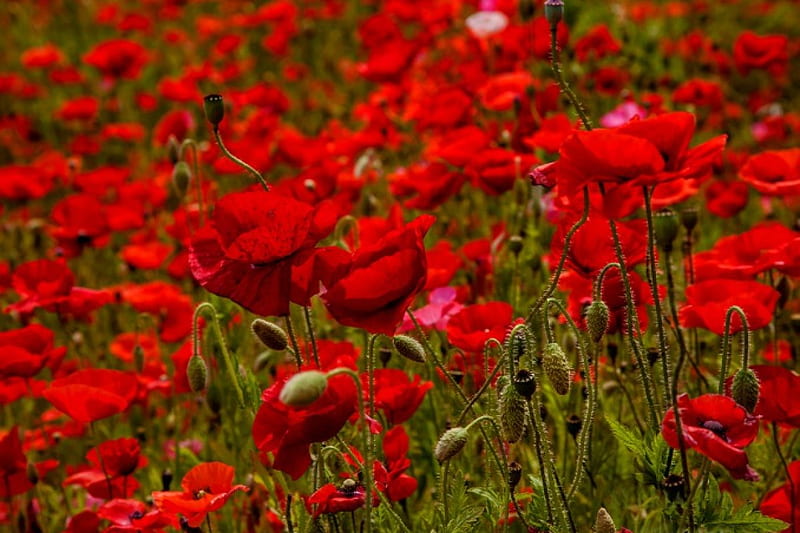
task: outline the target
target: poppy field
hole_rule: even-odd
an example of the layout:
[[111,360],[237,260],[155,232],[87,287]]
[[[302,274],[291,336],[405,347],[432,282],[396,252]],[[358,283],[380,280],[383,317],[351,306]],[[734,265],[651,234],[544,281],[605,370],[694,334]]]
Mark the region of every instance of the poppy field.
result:
[[572,0],[268,0],[259,2],[190,0],[11,0],[0,6],[4,43],[0,59],[0,532],[41,533],[373,533],[377,532],[702,533],[800,532],[800,202],[800,3],[796,0],[591,2]]

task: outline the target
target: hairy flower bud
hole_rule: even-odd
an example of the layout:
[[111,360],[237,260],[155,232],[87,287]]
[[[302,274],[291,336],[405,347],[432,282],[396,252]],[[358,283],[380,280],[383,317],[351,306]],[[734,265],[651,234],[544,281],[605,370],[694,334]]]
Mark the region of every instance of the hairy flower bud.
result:
[[591,338],[595,343],[600,342],[608,329],[610,314],[608,306],[601,300],[594,300],[589,306],[586,311],[586,326]]
[[501,393],[499,401],[499,424],[502,436],[505,441],[510,443],[514,443],[520,440],[524,433],[526,425],[526,408],[525,399],[517,392],[516,387],[512,387],[506,386]]
[[402,335],[396,335],[393,339],[393,344],[398,353],[405,358],[415,362],[421,363],[425,363],[425,352],[423,347],[420,342],[410,336]]
[[741,368],[734,376],[731,389],[732,393],[732,398],[749,412],[753,412],[759,400],[760,384],[756,374],[749,368]]
[[278,351],[282,351],[286,349],[288,345],[288,337],[284,330],[279,326],[263,319],[255,319],[251,325],[251,330],[261,343],[268,348]]
[[207,385],[208,372],[207,365],[204,359],[198,355],[193,355],[190,359],[187,366],[187,376],[190,387],[193,392],[199,392],[205,389]]
[[179,197],[183,197],[187,191],[192,178],[192,174],[191,169],[188,163],[184,161],[179,161],[174,165],[171,180],[176,192]]
[[617,529],[611,516],[605,508],[601,507],[598,511],[596,517],[594,528],[594,533],[616,533]]
[[450,459],[459,453],[465,446],[467,442],[468,433],[466,429],[462,427],[457,427],[448,430],[441,436],[434,449],[434,456],[440,464]]
[[209,94],[204,97],[204,111],[207,119],[216,130],[224,117],[224,104],[223,97],[218,94]]
[[309,370],[293,375],[285,384],[280,393],[279,397],[280,401],[286,405],[294,407],[301,407],[309,405],[321,397],[327,386],[327,375],[322,372],[314,370]]
[[558,394],[563,395],[567,394],[570,388],[572,373],[566,355],[558,343],[550,343],[545,346],[543,353],[542,363],[544,370],[555,390]]

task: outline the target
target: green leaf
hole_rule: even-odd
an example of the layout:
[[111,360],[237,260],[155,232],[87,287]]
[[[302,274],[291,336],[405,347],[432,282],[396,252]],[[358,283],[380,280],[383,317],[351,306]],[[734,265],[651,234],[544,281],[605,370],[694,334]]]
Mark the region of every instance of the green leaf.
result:
[[643,455],[645,446],[642,438],[635,434],[634,432],[613,419],[606,417],[606,422],[609,426],[612,433],[622,446],[623,446],[630,452],[639,457]]
[[703,525],[709,532],[730,533],[772,533],[782,531],[789,526],[784,522],[764,515],[753,508],[752,504],[748,503],[739,508],[731,515],[727,517],[703,524]]

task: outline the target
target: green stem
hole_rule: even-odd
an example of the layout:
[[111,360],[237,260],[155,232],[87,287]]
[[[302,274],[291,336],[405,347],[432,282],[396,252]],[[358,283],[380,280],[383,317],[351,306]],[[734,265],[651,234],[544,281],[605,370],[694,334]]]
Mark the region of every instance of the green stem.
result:
[[795,517],[795,511],[796,501],[795,497],[796,491],[795,485],[790,473],[788,464],[785,456],[781,448],[778,436],[778,428],[777,423],[772,422],[771,426],[772,430],[772,439],[778,456],[782,465],[786,477],[790,492],[791,512],[790,516],[792,517],[791,524],[791,533],[795,533],[796,529],[794,517]]
[[195,353],[199,353],[199,345],[198,322],[200,315],[205,311],[210,311],[210,316],[212,320],[212,326],[220,349],[220,353],[231,383],[233,384],[239,406],[242,408],[246,407],[243,391],[240,384],[237,371],[233,364],[233,360],[226,343],[215,307],[209,302],[203,302],[196,307],[193,319],[194,343]]
[[270,187],[262,175],[250,165],[233,155],[225,146],[221,138],[218,127],[214,127],[214,135],[219,147],[225,156],[238,165],[245,169],[259,181],[265,191],[269,191]]
[[199,171],[199,164],[197,143],[192,139],[186,138],[181,144],[179,151],[179,158],[182,159],[184,149],[189,146],[192,150],[192,156],[193,176],[196,188],[197,200],[199,208],[199,222],[201,227],[204,223],[205,211],[205,202],[203,194],[201,177]]
[[309,307],[303,307],[304,316],[307,328],[310,343],[312,348],[312,352],[313,358],[317,368],[321,368],[318,352],[316,337],[314,330],[312,319]]
[[729,369],[731,354],[730,337],[731,321],[734,313],[738,314],[742,323],[742,356],[741,361],[743,369],[749,367],[749,348],[750,344],[749,333],[749,325],[744,311],[738,306],[733,305],[726,312],[723,338],[722,357],[718,390],[718,394],[724,394],[724,387]]
[[291,342],[292,346],[293,353],[295,357],[295,361],[298,371],[302,366],[303,362],[302,361],[299,347],[296,335],[291,317],[291,313],[288,313],[285,317],[285,321],[287,333]]
[[557,24],[550,24],[550,35],[551,67],[555,76],[556,81],[562,92],[566,94],[581,120],[585,129],[589,131],[593,129],[592,123],[584,106],[565,79],[562,72],[560,62],[560,55],[557,42]]

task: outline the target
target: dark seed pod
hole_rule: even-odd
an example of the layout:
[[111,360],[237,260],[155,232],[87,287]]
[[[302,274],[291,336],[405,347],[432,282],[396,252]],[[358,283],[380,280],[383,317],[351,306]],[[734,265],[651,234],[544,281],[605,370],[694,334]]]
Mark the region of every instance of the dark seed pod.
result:
[[261,319],[255,319],[251,325],[251,330],[261,343],[268,348],[278,351],[282,351],[286,349],[288,345],[288,337],[285,331],[279,326],[271,322]]
[[209,94],[204,97],[204,111],[207,119],[216,130],[224,117],[224,104],[223,97],[218,94]]
[[536,390],[536,382],[535,375],[527,369],[520,369],[517,373],[513,382],[515,388],[518,394],[524,398],[528,399],[532,397]]
[[171,470],[166,469],[162,471],[161,477],[162,487],[162,491],[169,491],[171,484],[173,480],[174,476]]
[[523,469],[520,463],[513,461],[508,466],[508,482],[511,492],[514,492],[522,477]]
[[670,501],[674,501],[678,498],[683,498],[684,489],[685,485],[683,476],[676,474],[671,474],[662,480],[662,487],[666,493]]
[[566,428],[568,433],[575,439],[578,435],[582,427],[582,420],[578,415],[574,414],[569,416],[566,420]]

